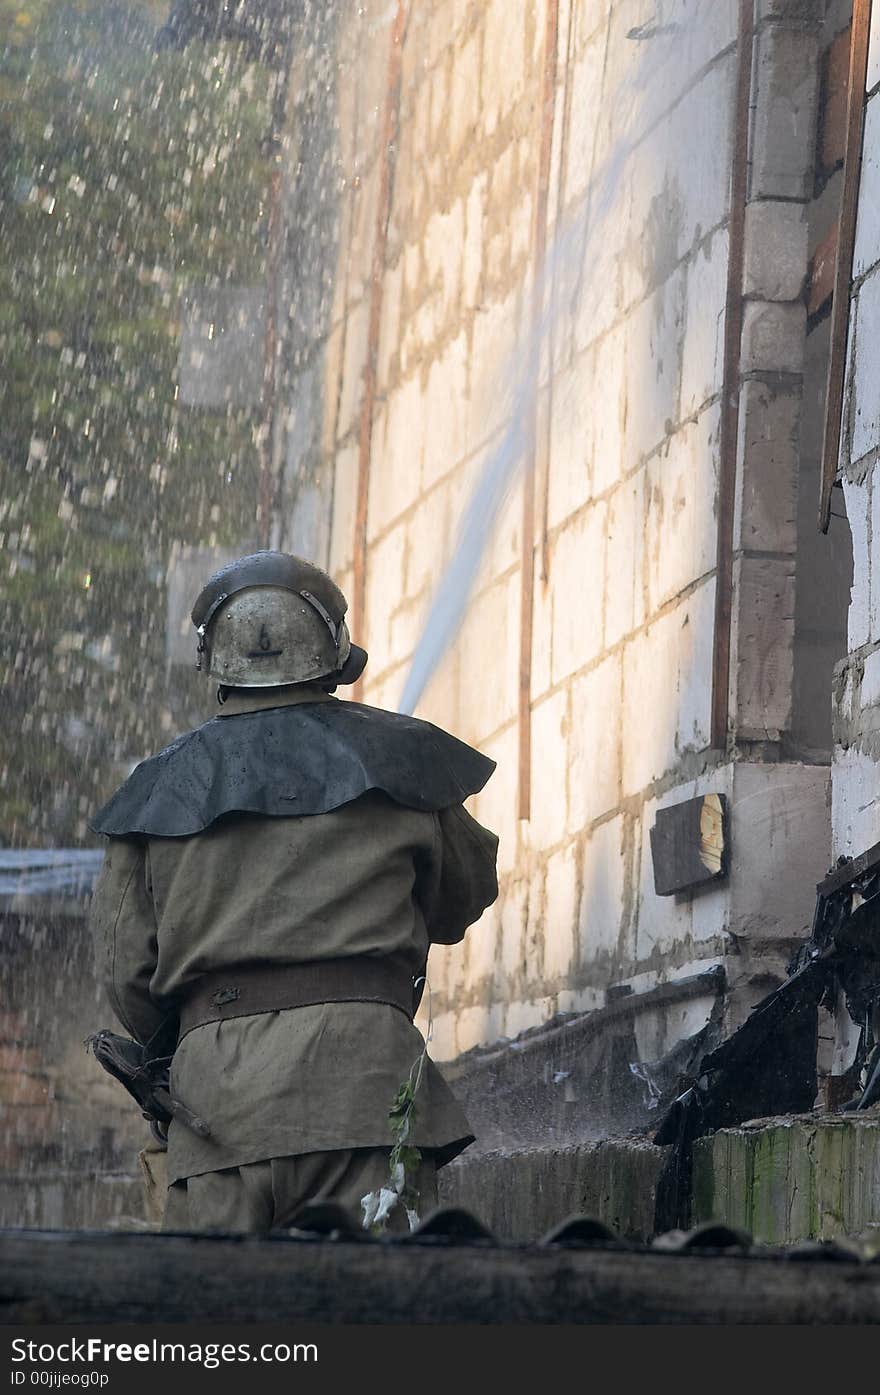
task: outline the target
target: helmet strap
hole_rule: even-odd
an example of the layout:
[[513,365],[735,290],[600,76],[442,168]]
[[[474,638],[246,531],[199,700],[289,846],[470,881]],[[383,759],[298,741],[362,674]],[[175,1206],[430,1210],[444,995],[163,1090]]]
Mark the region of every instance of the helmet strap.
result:
[[339,626],[333,620],[328,611],[314,595],[306,590],[302,590],[298,593],[317,613],[328,628],[334,644],[338,651],[339,639]]

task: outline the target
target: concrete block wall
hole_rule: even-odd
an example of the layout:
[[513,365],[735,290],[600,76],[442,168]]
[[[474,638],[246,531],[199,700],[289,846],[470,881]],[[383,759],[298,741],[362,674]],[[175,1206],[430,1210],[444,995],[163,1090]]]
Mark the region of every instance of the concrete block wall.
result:
[[136,1227],[144,1220],[144,1200],[136,1153],[150,1141],[149,1128],[124,1088],[110,1077],[83,1046],[86,1036],[104,1027],[117,1030],[110,1006],[94,979],[93,950],[84,904],[75,915],[61,915],[44,907],[26,918],[7,913],[0,918],[4,949],[4,989],[0,1020],[0,1227]]
[[497,1238],[519,1242],[537,1241],[567,1218],[582,1214],[601,1220],[619,1235],[633,1241],[648,1242],[653,1236],[656,1189],[668,1150],[632,1141],[609,1140],[591,1146],[467,1155],[440,1172],[438,1181],[441,1204],[466,1207],[479,1217]]
[[722,1130],[695,1142],[693,1222],[720,1221],[745,1230],[759,1243],[775,1245],[853,1237],[869,1242],[873,1253],[880,1236],[880,1136],[875,1119],[854,1115],[789,1117],[777,1123],[758,1122],[735,1129]]
[[[673,33],[651,37],[652,6],[564,3],[559,7],[548,230],[573,227],[577,252],[552,265],[551,349],[545,351],[540,419],[547,424],[546,508],[538,490],[537,578],[533,603],[531,819],[517,819],[522,483],[518,484],[489,542],[460,634],[417,710],[494,756],[499,768],[472,811],[500,834],[501,896],[463,946],[431,955],[435,1053],[440,1059],[542,1023],[555,1012],[599,1006],[610,983],[635,977],[645,985],[719,955],[728,902],[725,888],[701,898],[695,931],[690,903],[655,898],[647,839],[657,800],[688,797],[707,768],[714,617],[715,495],[728,245],[729,163],[737,5],[671,6]],[[454,545],[457,524],[484,462],[509,422],[517,369],[530,334],[546,4],[452,4],[411,6],[402,56],[400,123],[383,282],[367,518],[365,641],[371,653],[363,699],[395,706],[432,592]],[[333,330],[341,342],[323,396],[340,404],[326,442],[337,463],[330,566],[350,593],[355,555],[352,505],[373,229],[354,209],[342,237]],[[391,19],[371,15],[349,29],[353,109],[374,113],[372,133],[340,133],[341,158],[358,164],[351,202],[374,206],[380,171],[376,140]]]
[[[555,1013],[600,1007],[610,986],[627,982],[637,991],[730,957],[733,922],[771,938],[809,921],[796,896],[779,925],[724,882],[696,896],[656,897],[648,836],[659,806],[713,790],[732,798],[734,845],[758,806],[776,811],[774,853],[749,872],[751,894],[770,887],[803,829],[769,788],[750,792],[738,814],[734,759],[782,738],[791,713],[797,432],[804,335],[805,216],[818,80],[815,5],[757,7],[749,187],[742,292],[745,299],[735,546],[731,729],[725,750],[710,748],[724,338],[730,258],[730,191],[739,6],[734,0],[669,0],[660,25],[650,0],[559,0],[546,236],[568,249],[549,263],[547,322],[535,411],[542,468],[514,488],[491,535],[461,629],[417,709],[493,756],[499,768],[471,809],[500,835],[501,896],[461,946],[431,953],[434,1053],[440,1060],[541,1024]],[[423,0],[407,7],[387,239],[382,260],[378,342],[367,344],[393,10],[367,5],[340,30],[338,264],[323,367],[322,456],[333,476],[328,566],[351,596],[357,560],[355,513],[366,356],[376,352],[366,525],[364,614],[355,619],[370,655],[363,700],[396,707],[434,589],[452,552],[463,510],[482,468],[512,421],[517,375],[531,345],[548,0]],[[522,604],[532,604],[530,817],[518,818],[520,621]],[[531,599],[523,579],[523,488],[535,488],[534,589]],[[826,803],[822,772],[785,779],[778,763],[770,780]],[[824,870],[827,828],[810,828]]]
[[848,654],[835,671],[832,823],[835,855],[856,855],[880,840],[880,695],[877,678],[880,661],[880,476],[876,467],[880,453],[880,415],[877,386],[877,332],[880,327],[880,165],[877,158],[877,136],[880,119],[880,15],[874,6],[868,68],[868,89],[855,245],[839,467],[846,513],[852,537],[853,568],[848,619]]

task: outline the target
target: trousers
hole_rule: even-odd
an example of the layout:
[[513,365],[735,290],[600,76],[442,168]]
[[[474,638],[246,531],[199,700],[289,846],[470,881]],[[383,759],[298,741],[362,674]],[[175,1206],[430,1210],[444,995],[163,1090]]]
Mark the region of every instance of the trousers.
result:
[[[333,1201],[348,1209],[357,1223],[362,1221],[361,1197],[389,1183],[389,1150],[381,1147],[317,1152],[280,1157],[188,1177],[169,1186],[163,1224],[163,1230],[198,1231],[214,1230],[263,1234],[293,1226],[297,1212],[307,1203]],[[423,1217],[437,1205],[436,1163],[428,1152],[424,1153],[416,1183],[419,1194],[418,1216]],[[392,1233],[405,1233],[409,1229],[405,1208],[399,1203],[388,1217],[387,1230]]]

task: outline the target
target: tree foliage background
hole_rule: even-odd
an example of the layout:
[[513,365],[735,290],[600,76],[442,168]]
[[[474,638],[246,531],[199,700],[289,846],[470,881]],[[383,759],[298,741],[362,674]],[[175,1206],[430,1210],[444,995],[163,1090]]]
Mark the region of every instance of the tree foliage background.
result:
[[265,278],[267,143],[274,75],[238,42],[194,40],[181,50],[155,44],[169,6],[125,0],[0,0],[0,350],[3,362],[0,413],[0,658],[3,706],[0,728],[0,843],[61,846],[91,841],[86,821],[131,765],[174,735],[175,718],[164,699],[166,565],[173,543],[238,546],[254,542],[258,469],[257,412],[184,408],[177,399],[181,296],[185,287],[260,286]]

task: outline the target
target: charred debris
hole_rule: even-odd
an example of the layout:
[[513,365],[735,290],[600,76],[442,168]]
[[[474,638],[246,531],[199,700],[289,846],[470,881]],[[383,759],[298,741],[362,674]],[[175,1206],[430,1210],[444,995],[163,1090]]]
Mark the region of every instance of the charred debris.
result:
[[818,1089],[817,1058],[819,1007],[835,1010],[841,995],[860,1034],[854,1059],[845,1076],[840,1078],[839,1107],[842,1111],[864,1111],[880,1100],[880,842],[856,858],[843,858],[818,886],[811,937],[791,958],[785,983],[758,1003],[742,1026],[719,1045],[700,1057],[689,1086],[671,1102],[652,1141],[672,1148],[658,1186],[656,1202],[656,1232],[687,1225],[690,1207],[693,1143],[702,1136],[765,1116],[804,1113],[813,1109]]

